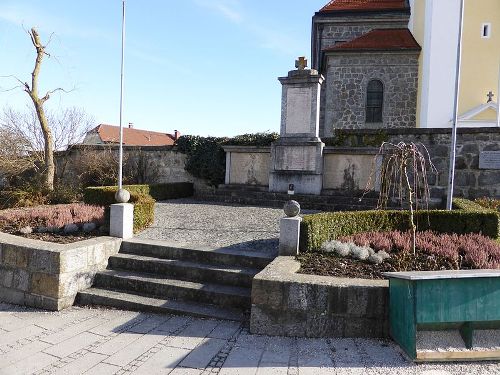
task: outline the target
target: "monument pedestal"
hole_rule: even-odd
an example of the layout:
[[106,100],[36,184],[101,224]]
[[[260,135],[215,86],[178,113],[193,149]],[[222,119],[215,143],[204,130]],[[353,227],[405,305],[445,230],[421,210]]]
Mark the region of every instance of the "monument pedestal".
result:
[[319,116],[320,94],[321,85],[324,79],[317,71],[305,69],[307,61],[300,57],[296,64],[297,70],[290,71],[287,77],[278,78],[282,84],[282,110],[280,134],[280,139],[273,143],[271,149],[271,161],[269,181],[269,191],[274,192],[287,192],[290,185],[294,184],[294,191],[299,194],[312,194],[317,195],[321,194],[323,178],[323,151],[324,145],[319,137]]

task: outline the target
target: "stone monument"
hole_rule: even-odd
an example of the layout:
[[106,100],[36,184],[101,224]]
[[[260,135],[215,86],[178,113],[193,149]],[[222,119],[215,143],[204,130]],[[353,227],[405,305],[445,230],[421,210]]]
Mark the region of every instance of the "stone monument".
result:
[[301,56],[296,62],[296,69],[289,72],[287,77],[278,78],[282,85],[282,103],[280,137],[271,147],[271,160],[269,182],[269,191],[274,192],[287,192],[292,184],[294,193],[320,195],[322,188],[323,160],[323,151],[324,145],[319,137],[319,117],[321,85],[324,79],[316,70],[307,69],[307,60]]

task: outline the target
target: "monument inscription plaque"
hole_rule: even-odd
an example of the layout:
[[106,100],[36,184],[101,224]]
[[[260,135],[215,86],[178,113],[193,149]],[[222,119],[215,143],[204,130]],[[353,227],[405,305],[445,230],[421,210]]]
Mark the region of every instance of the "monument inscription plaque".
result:
[[480,153],[479,162],[479,168],[482,169],[500,169],[500,151],[484,151]]
[[305,133],[309,131],[310,118],[311,114],[312,93],[310,88],[289,88],[287,94],[287,99],[286,103],[287,107],[286,112],[286,116],[287,120],[286,125],[286,133],[290,134]]

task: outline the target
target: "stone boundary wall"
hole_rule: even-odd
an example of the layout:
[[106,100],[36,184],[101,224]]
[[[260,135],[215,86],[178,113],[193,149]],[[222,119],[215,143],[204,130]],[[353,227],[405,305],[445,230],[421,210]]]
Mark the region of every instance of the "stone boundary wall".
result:
[[389,319],[388,321],[389,294],[388,281],[339,278],[299,274],[300,263],[292,257],[279,256],[254,278],[252,286],[252,302],[250,330],[253,334],[274,335],[294,337],[359,337],[382,338],[388,337]]
[[226,164],[225,185],[238,185],[242,184],[256,186],[269,186],[269,175],[271,159],[271,147],[245,146],[223,146],[226,153]]
[[77,293],[91,286],[96,272],[105,269],[110,256],[118,253],[121,243],[121,239],[109,237],[101,237],[69,244],[59,244],[46,242],[0,233],[0,301],[49,310],[57,311],[72,306]]
[[[142,183],[164,183],[187,182],[202,183],[197,179],[185,170],[186,160],[187,156],[185,154],[178,152],[174,146],[149,146],[145,147],[137,146],[124,146],[124,159],[128,163],[133,163],[137,168],[143,179]],[[118,145],[74,145],[69,150],[57,153],[56,158],[58,172],[58,176],[61,176],[63,181],[70,183],[78,179],[78,169],[83,153],[87,151],[107,153],[112,152],[118,161]]]
[[[419,129],[340,129],[333,139],[324,139],[326,144],[339,143],[335,146],[325,146],[324,151],[324,165],[323,190],[334,190],[347,192],[358,189],[363,190],[374,163],[381,163],[375,159],[379,146],[385,141],[393,143],[404,142],[422,143],[427,149],[437,172],[428,174],[431,198],[437,202],[446,197],[449,171],[449,156],[451,140],[451,129]],[[500,128],[458,128],[454,196],[472,199],[483,197],[500,197],[500,169],[479,169],[479,156],[482,151],[500,151]],[[226,179],[226,184],[237,184],[252,185],[251,181],[259,181],[255,185],[266,186],[266,180],[261,177],[263,172],[259,167],[267,170],[267,164],[253,163],[253,159],[263,160],[271,149],[262,147],[258,151],[246,146],[240,146],[226,150],[233,155],[236,151],[245,157],[240,159],[229,157],[227,165],[242,179]],[[375,183],[375,190],[378,190],[378,183]]]

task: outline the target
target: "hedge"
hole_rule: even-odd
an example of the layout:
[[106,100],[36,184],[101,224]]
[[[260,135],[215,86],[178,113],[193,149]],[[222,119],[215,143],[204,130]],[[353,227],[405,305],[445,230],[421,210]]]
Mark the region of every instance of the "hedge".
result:
[[[131,193],[146,195],[150,195],[154,200],[161,200],[183,198],[193,196],[193,183],[168,183],[170,184],[128,185],[122,186]],[[85,188],[83,194],[84,202],[88,204],[107,206],[116,202],[114,196],[117,190],[117,186],[104,186],[102,187],[91,187]]]
[[[319,248],[326,241],[333,240],[341,236],[347,236],[362,232],[379,231],[391,231],[396,230],[405,231],[410,229],[410,213],[407,211],[385,210],[375,211],[353,211],[324,213],[305,215],[301,224],[300,247],[301,251],[311,251]],[[442,233],[455,233],[459,234],[474,233],[479,233],[495,239],[500,237],[500,216],[497,212],[485,209],[471,201],[461,199],[454,201],[455,210],[451,211],[438,210],[418,211],[414,214],[418,231],[431,230]]]

